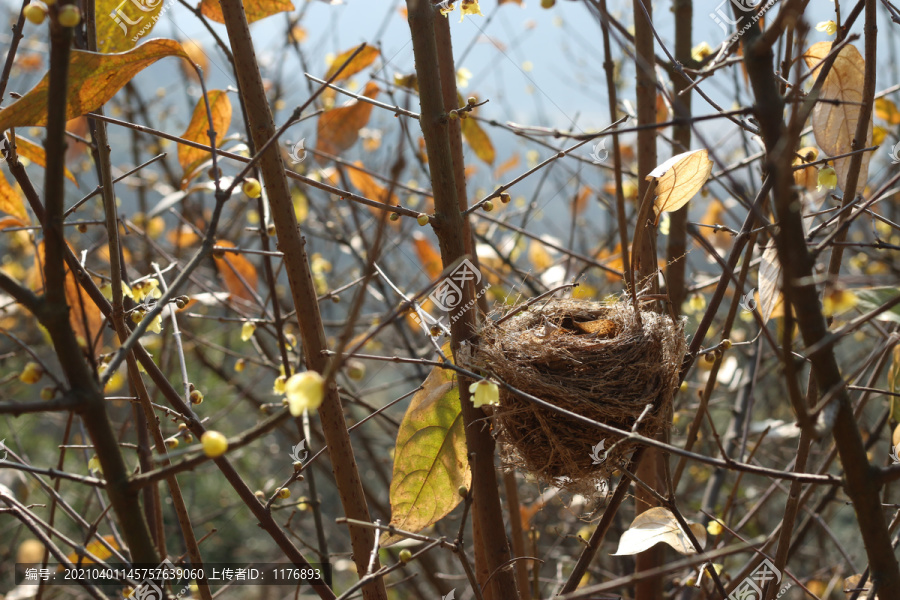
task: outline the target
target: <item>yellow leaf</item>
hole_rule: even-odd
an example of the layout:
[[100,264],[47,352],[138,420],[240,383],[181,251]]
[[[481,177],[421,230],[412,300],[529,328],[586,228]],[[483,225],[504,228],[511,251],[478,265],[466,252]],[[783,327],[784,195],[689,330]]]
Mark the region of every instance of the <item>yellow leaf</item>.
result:
[[[44,149],[36,143],[17,134],[15,138],[16,151],[18,155],[25,158],[42,167],[46,167],[46,154]],[[64,176],[77,185],[78,183],[71,171],[65,167]],[[6,137],[11,140],[11,133],[7,131]]]
[[[256,291],[258,279],[256,268],[243,255],[231,252],[227,252],[221,257],[214,255],[214,259],[217,267],[224,280],[226,287],[231,295],[253,302],[254,298],[251,290]],[[235,248],[233,243],[223,240],[217,240],[216,245],[220,247]]]
[[[69,87],[67,96],[66,119],[70,120],[100,107],[114,96],[118,90],[131,80],[139,72],[162,58],[169,56],[186,56],[180,45],[173,40],[153,39],[130,51],[117,54],[102,54],[72,49],[69,70]],[[20,99],[0,111],[0,132],[12,127],[31,126],[46,126],[49,78],[46,74],[40,82]]]
[[[820,97],[812,113],[812,125],[817,144],[829,157],[851,152],[861,108],[865,64],[862,55],[853,45],[848,44],[841,49],[822,86]],[[803,56],[808,67],[813,68],[831,51],[832,42],[820,42],[809,48]],[[834,165],[840,187],[845,185],[851,156],[834,160]],[[867,180],[868,166],[872,153],[863,153],[856,193],[862,192]],[[872,123],[870,118],[865,146],[872,145]],[[812,78],[817,77],[820,66],[813,69]]]
[[[182,43],[182,47],[191,63],[197,64],[205,78],[208,73],[209,58],[201,44],[194,40],[187,40]],[[186,62],[180,62],[181,68],[186,77],[194,81],[199,81],[198,73],[191,65]]]
[[886,98],[879,98],[875,100],[875,116],[886,121],[892,125],[900,124],[900,112],[894,102]]
[[[243,4],[248,23],[252,23],[278,13],[283,12],[290,12],[294,10],[294,6],[290,0],[244,0]],[[202,14],[213,21],[224,24],[224,18],[219,0],[202,0],[200,6]]]
[[514,168],[520,163],[520,156],[518,152],[516,152],[507,160],[498,166],[495,170],[493,175],[495,179],[500,179],[505,173]]
[[[356,161],[352,164],[359,168],[348,167],[347,175],[352,185],[359,190],[362,195],[368,199],[394,206],[399,205],[399,200],[397,196],[392,194],[388,198],[388,190],[376,182],[374,178],[360,169],[363,165],[361,161]],[[369,208],[376,217],[381,217],[383,214],[383,210],[370,206]],[[395,227],[399,227],[399,222],[390,222]]]
[[531,263],[538,272],[547,271],[553,264],[555,262],[543,244],[536,240],[532,240],[529,245],[528,254],[528,258]]
[[[99,540],[95,540],[86,545],[85,550],[94,555],[99,559],[104,561],[108,558],[112,556],[112,552],[106,547],[108,546],[116,550],[121,550],[113,535],[104,535],[103,540],[107,543],[105,544]],[[71,563],[79,564],[79,558],[77,553],[73,552],[66,557]],[[85,557],[81,560],[80,564],[93,564],[94,562],[91,558]]]
[[[346,79],[361,71],[373,63],[380,53],[376,47],[372,46],[366,46],[357,55],[341,72],[334,81],[335,83]],[[330,67],[323,78],[327,80],[333,75],[356,50],[356,46],[339,54],[335,57]]]
[[96,20],[96,35],[98,50],[105,54],[121,52],[133,49],[141,38],[148,35],[157,22],[166,4],[166,0],[96,0],[95,6]]
[[[466,454],[465,436],[458,387],[450,371],[435,367],[423,383],[423,387],[413,398],[398,431],[390,491],[391,513],[391,524],[401,529],[418,532],[434,523],[453,510],[462,499],[457,490],[462,485],[468,486],[471,479]],[[403,538],[385,533],[382,537],[382,545],[391,544]]]
[[647,181],[653,178],[657,178],[656,195],[654,207],[658,222],[660,213],[668,211],[674,211],[685,205],[700,190],[707,180],[712,169],[713,162],[709,159],[707,149],[686,152],[675,156],[656,167],[647,177]]
[[495,150],[491,141],[479,124],[471,116],[461,121],[461,131],[466,141],[475,153],[478,158],[489,164],[493,164],[495,157]]
[[[208,97],[212,119],[212,127],[215,132],[217,144],[225,137],[232,118],[232,106],[225,90],[212,90],[208,93]],[[195,107],[190,123],[181,137],[185,139],[209,146],[211,141],[208,132],[210,125],[205,101],[200,97]],[[182,189],[186,188],[195,170],[210,157],[210,152],[184,145],[178,145],[178,160],[184,171],[182,182]]]
[[413,243],[416,254],[422,266],[431,280],[435,280],[441,273],[443,269],[442,260],[440,254],[421,232],[415,232],[413,235]]
[[23,199],[18,191],[10,185],[4,175],[0,172],[0,211],[7,213],[26,225],[31,222],[24,204]]
[[[357,140],[359,136],[359,130],[367,124],[371,115],[373,105],[363,101],[353,100],[345,106],[326,111],[319,118],[317,126],[317,136],[316,149],[329,154],[336,155],[351,147]],[[376,83],[368,82],[364,90],[362,96],[372,99],[379,93],[380,89]],[[323,163],[327,160],[323,157],[317,157],[318,162]]]
[[587,206],[587,204],[591,194],[590,188],[583,186],[579,191],[576,197],[573,205],[573,209],[576,215],[581,214]]

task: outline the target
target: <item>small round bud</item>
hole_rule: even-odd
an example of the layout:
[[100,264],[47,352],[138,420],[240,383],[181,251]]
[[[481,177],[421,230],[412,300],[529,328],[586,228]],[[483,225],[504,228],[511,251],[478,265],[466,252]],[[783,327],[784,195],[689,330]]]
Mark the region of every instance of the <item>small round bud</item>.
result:
[[489,201],[484,202],[482,206],[485,211],[489,212],[493,211],[494,207],[494,206],[493,202]]
[[245,359],[241,358],[236,361],[234,367],[234,371],[239,373],[243,371],[246,365],[246,363]]
[[398,221],[400,217],[399,213],[391,213],[389,216],[389,220],[393,222],[394,222]]
[[303,463],[299,461],[295,461],[294,463],[293,461],[293,468],[295,472],[297,472],[301,471],[303,467]]
[[730,339],[723,339],[720,345],[721,349],[726,351],[732,348],[733,345]]
[[506,204],[510,202],[511,198],[509,193],[503,191],[500,195],[500,199],[502,203]]
[[264,500],[265,496],[265,495],[262,490],[257,490],[254,494],[260,501]]
[[545,9],[549,9],[553,7],[555,4],[555,0],[541,0],[541,7]]
[[261,194],[261,187],[260,183],[257,179],[253,178],[248,178],[243,182],[242,186],[242,190],[248,197],[255,198],[259,198]]
[[224,258],[225,256],[225,252],[223,249],[216,247],[218,248],[214,248],[213,253],[214,257],[219,258]]
[[28,362],[25,366],[19,376],[20,381],[27,384],[33,384],[40,380],[45,372],[43,368],[38,362]]
[[186,431],[187,429],[187,424],[185,423],[179,423],[178,427],[179,431]]
[[360,381],[365,377],[366,371],[365,363],[358,360],[352,359],[347,361],[347,375],[351,380]]
[[214,458],[221,456],[228,450],[228,442],[226,437],[220,432],[211,430],[204,433],[201,437],[201,442],[204,453],[207,457]]
[[191,391],[189,397],[191,404],[199,404],[203,402],[204,396],[201,391],[195,389],[195,390]]
[[58,14],[58,22],[64,27],[72,28],[77,26],[81,21],[81,13],[77,6],[68,3],[67,5],[60,7]]
[[399,552],[399,559],[401,563],[406,564],[412,559],[412,555],[411,551],[407,549],[404,549]]
[[221,178],[222,174],[222,172],[221,168],[217,168],[215,169],[211,167],[207,172],[208,177],[213,180],[218,179],[216,178]]
[[476,104],[478,99],[473,96],[469,96],[467,100],[467,105],[471,106]]
[[683,381],[680,385],[679,389],[682,393],[688,391],[688,383],[685,381]]
[[267,235],[270,237],[274,237],[276,234],[276,230],[274,224],[267,226]]
[[711,364],[715,362],[716,358],[716,357],[714,353],[708,353],[704,355],[704,359],[706,362]]
[[458,111],[459,118],[462,119],[467,119],[468,117],[468,112],[466,111]]
[[339,303],[340,303],[340,296],[338,295],[334,295],[331,297],[331,301],[336,304]]
[[173,449],[177,448],[179,444],[179,440],[176,438],[169,438],[165,440],[165,444],[169,449]]
[[53,399],[56,394],[56,388],[53,386],[47,386],[42,389],[40,395],[42,400],[48,401]]
[[468,491],[467,487],[463,485],[464,486],[459,486],[458,491],[459,496],[464,498],[468,495]]
[[175,299],[176,306],[180,309],[184,309],[191,299],[187,296],[180,296]]
[[277,497],[280,499],[286,499],[290,497],[291,493],[290,489],[286,488],[282,488],[278,490]]
[[136,324],[137,324],[141,322],[144,316],[144,312],[140,310],[136,310],[131,313],[131,320]]
[[448,114],[448,118],[452,121],[460,118],[460,114],[455,110],[451,110]]
[[86,233],[88,229],[87,224],[83,223],[79,223],[76,227],[79,233]]
[[441,335],[442,331],[440,327],[436,325],[432,325],[430,329],[430,335],[433,337],[437,337]]
[[429,223],[430,219],[430,217],[422,212],[417,218],[417,223],[421,226],[425,226]]
[[185,433],[184,436],[183,436],[186,443],[192,443],[194,438],[193,438],[192,434],[189,433]]
[[42,24],[46,17],[47,11],[45,7],[40,4],[35,3],[31,3],[23,9],[23,13],[26,19],[33,24],[38,25]]

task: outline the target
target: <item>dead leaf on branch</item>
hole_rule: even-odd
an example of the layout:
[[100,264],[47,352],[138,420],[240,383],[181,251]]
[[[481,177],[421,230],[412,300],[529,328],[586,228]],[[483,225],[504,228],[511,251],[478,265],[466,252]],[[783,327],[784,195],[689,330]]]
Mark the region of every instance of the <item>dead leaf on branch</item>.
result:
[[660,215],[664,212],[677,210],[689,202],[707,181],[712,169],[713,161],[709,159],[707,150],[701,149],[679,154],[660,164],[647,175],[646,180],[657,179],[656,198],[653,205],[656,216],[656,223],[658,226]]
[[[466,453],[465,436],[458,387],[452,373],[436,366],[423,383],[423,389],[415,394],[398,431],[390,493],[391,511],[391,524],[401,529],[418,532],[436,522],[454,509],[462,499],[458,492],[460,486],[469,486],[471,479]],[[394,543],[404,538],[382,534],[382,545]]]
[[[295,8],[290,0],[243,0],[244,9],[248,23],[251,23],[282,12],[292,12]],[[219,0],[201,0],[200,7],[202,14],[208,18],[223,25],[225,22],[221,7]]]
[[[812,125],[817,144],[827,156],[835,156],[851,152],[863,101],[864,74],[865,62],[858,49],[848,43],[840,50],[822,86],[819,97],[812,114]],[[812,77],[817,77],[822,60],[832,49],[832,42],[820,42],[810,47],[803,56],[808,67],[813,68]],[[851,158],[850,156],[834,160],[834,165],[840,187],[845,185]],[[867,180],[868,166],[872,152],[863,153],[856,193],[863,192]],[[873,124],[870,115],[865,143],[861,147],[872,146]]]
[[[220,256],[214,255],[215,264],[223,278],[226,287],[231,295],[241,298],[250,302],[254,302],[254,296],[252,292],[257,290],[258,278],[257,271],[251,262],[241,254],[232,252],[226,252]],[[225,240],[217,240],[216,245],[225,248],[235,248],[234,244]]]
[[770,319],[776,306],[782,298],[779,289],[779,284],[781,277],[781,268],[774,240],[770,240],[763,253],[758,274],[759,303],[760,315],[764,324]]
[[[232,106],[225,90],[212,90],[207,93],[212,119],[212,128],[215,132],[217,144],[221,142],[227,133],[232,117]],[[181,137],[185,139],[209,146],[210,138],[208,133],[210,126],[205,100],[201,97],[195,106],[190,123]],[[184,145],[178,145],[178,160],[184,171],[182,182],[182,189],[186,188],[199,166],[209,159],[211,155],[208,151]]]
[[[672,512],[665,508],[659,507],[654,507],[642,513],[636,517],[629,528],[620,536],[619,545],[614,556],[639,554],[661,542],[667,544],[682,554],[694,554],[696,550],[685,532]],[[689,528],[702,547],[706,542],[706,529],[700,524],[687,521]]]
[[[108,101],[139,72],[162,58],[170,56],[186,57],[181,45],[173,40],[163,39],[152,39],[131,51],[115,54],[103,54],[72,49],[69,70],[69,84],[66,109],[66,119],[70,120],[97,109]],[[0,111],[0,131],[5,131],[11,127],[46,126],[49,88],[49,78],[46,74],[38,84],[22,97]]]
[[[317,125],[317,135],[316,150],[329,154],[336,155],[351,147],[358,139],[360,129],[367,125],[373,108],[372,104],[358,100],[354,100],[344,106],[326,111],[319,118]],[[374,99],[381,89],[375,82],[368,82],[362,94],[366,98]],[[317,156],[317,162],[324,163],[327,159]]]
[[[46,168],[46,154],[44,148],[32,141],[17,134],[15,137],[16,153],[21,157],[25,158],[42,167]],[[64,168],[64,176],[70,180],[78,186],[78,183],[71,171],[67,168]],[[11,133],[7,131],[6,136],[12,142]]]

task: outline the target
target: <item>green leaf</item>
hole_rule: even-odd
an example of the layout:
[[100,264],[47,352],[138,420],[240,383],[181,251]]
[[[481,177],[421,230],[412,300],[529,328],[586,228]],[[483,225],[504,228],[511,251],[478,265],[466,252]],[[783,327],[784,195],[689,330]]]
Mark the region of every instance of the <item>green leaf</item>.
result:
[[[853,291],[857,297],[859,306],[863,311],[868,312],[876,309],[891,300],[897,297],[900,293],[900,289],[893,287],[877,287],[875,288],[857,289]],[[890,309],[874,317],[878,320],[900,323],[900,306],[895,306]]]
[[[104,54],[75,50],[71,51],[66,112],[66,119],[70,120],[97,109],[109,100],[140,71],[162,58],[169,56],[187,57],[179,43],[169,39],[153,39],[130,51],[117,54]],[[36,86],[17,101],[0,111],[0,132],[12,127],[31,126],[45,126],[47,121],[49,82],[47,74]]]
[[[436,366],[426,379],[421,390],[414,396],[398,431],[390,493],[392,511],[391,524],[407,531],[418,532],[436,522],[454,509],[461,500],[458,489],[462,484],[468,487],[471,477],[467,461],[464,426],[462,418],[458,385],[450,372]],[[390,544],[404,538],[385,533],[382,537],[382,545]]]
[[[892,361],[888,373],[888,386],[889,390],[892,394],[896,394],[900,388],[900,345],[894,345],[892,352]],[[894,422],[900,422],[900,399],[896,396],[890,396],[891,410],[891,420]]]

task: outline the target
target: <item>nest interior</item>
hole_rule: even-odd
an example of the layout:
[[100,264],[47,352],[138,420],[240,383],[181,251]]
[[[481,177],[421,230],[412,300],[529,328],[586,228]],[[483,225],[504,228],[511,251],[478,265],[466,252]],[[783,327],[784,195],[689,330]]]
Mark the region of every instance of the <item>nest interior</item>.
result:
[[[481,341],[471,365],[519,389],[562,408],[629,432],[649,403],[654,408],[641,419],[636,432],[651,437],[666,425],[686,345],[682,326],[667,316],[644,310],[639,326],[631,304],[623,302],[608,304],[569,299],[558,299],[534,306],[499,325],[489,322],[481,332]],[[501,388],[500,404],[494,411],[494,429],[505,465],[526,470],[542,482],[580,493],[591,493],[625,456],[636,448],[628,441],[614,445],[619,438],[528,401]],[[614,448],[598,465],[594,448],[602,440],[605,449]]]

